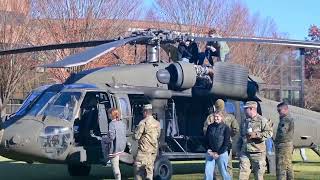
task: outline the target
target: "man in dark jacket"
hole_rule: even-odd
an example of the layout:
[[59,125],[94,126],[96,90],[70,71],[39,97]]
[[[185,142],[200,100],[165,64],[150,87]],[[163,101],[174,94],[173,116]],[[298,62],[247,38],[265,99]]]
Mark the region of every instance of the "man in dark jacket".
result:
[[229,175],[227,167],[228,163],[228,151],[230,147],[231,144],[230,139],[230,129],[227,125],[223,123],[224,117],[224,112],[222,111],[216,111],[214,114],[214,123],[210,124],[208,127],[206,134],[207,154],[206,158],[205,173],[205,179],[208,180],[212,180],[214,176],[214,172],[215,164],[217,163],[220,172],[224,180],[228,180],[231,179],[230,175]]
[[[230,139],[232,145],[232,137],[233,137],[239,133],[239,125],[234,115],[227,113],[225,109],[225,103],[222,99],[218,99],[215,103],[214,108],[218,111],[223,111],[224,113],[224,124],[226,124],[230,129],[231,133],[231,137]],[[207,120],[205,121],[203,129],[204,133],[206,133],[206,131],[209,125],[214,122],[214,119],[213,114],[210,114],[207,118]],[[229,154],[229,160],[228,167],[228,171],[231,177],[232,178],[233,178],[233,174],[232,157],[232,149],[230,149]],[[216,179],[221,179],[219,173],[216,173]],[[220,171],[215,171],[218,172]]]
[[190,42],[186,43],[188,42],[181,41],[180,43],[179,41],[178,48],[178,61],[190,62],[190,60],[192,57],[192,55],[190,51],[189,52],[189,48],[188,46]]

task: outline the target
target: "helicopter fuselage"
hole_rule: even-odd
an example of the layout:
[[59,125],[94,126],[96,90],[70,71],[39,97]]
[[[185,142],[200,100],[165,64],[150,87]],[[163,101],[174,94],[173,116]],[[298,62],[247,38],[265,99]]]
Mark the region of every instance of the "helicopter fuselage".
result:
[[[108,130],[108,124],[110,120],[106,115],[106,110],[112,107],[120,109],[122,119],[127,126],[127,134],[128,144],[125,151],[126,155],[121,158],[122,162],[132,164],[137,148],[137,141],[133,138],[135,127],[143,117],[142,112],[143,104],[152,103],[155,115],[161,124],[160,151],[159,155],[165,156],[171,160],[183,160],[202,159],[206,151],[202,129],[204,122],[216,99],[221,98],[225,99],[228,112],[234,114],[239,123],[245,118],[242,100],[240,96],[235,98],[201,91],[205,94],[195,94],[196,90],[188,87],[194,80],[187,79],[188,75],[184,75],[183,83],[177,84],[174,80],[174,85],[161,83],[157,74],[160,69],[164,69],[171,65],[163,63],[155,64],[145,64],[110,67],[86,71],[73,75],[63,84],[56,84],[35,90],[29,95],[19,111],[3,123],[3,132],[0,151],[1,155],[11,159],[29,162],[58,163],[71,163],[103,164],[105,160],[103,154],[105,153],[101,140]],[[318,143],[317,119],[320,117],[319,113],[303,110],[293,106],[292,114],[297,118],[294,143],[296,147],[309,147],[311,143]],[[276,113],[276,102],[262,98],[261,107],[263,115],[272,121],[276,132],[278,117]],[[189,72],[193,68],[187,67],[183,73],[191,75],[197,73]],[[314,125],[303,125],[309,119]],[[179,89],[178,85],[187,87]],[[236,145],[237,138],[233,138]]]

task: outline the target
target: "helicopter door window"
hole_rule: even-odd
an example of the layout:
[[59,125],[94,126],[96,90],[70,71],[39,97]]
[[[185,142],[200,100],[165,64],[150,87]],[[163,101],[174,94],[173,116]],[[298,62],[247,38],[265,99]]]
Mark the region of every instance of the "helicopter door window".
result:
[[125,98],[119,98],[119,101],[121,113],[122,118],[126,118],[130,117],[129,104]]
[[118,97],[118,101],[121,114],[121,118],[126,125],[127,126],[127,130],[129,131],[131,127],[132,124],[131,119],[132,118],[131,113],[131,107],[130,102],[128,96],[125,95],[124,97],[122,96],[123,97]]
[[132,130],[134,130],[139,123],[143,118],[143,112],[142,114],[143,108],[143,104],[132,104],[131,107],[132,107],[133,119],[133,123]]
[[228,100],[225,104],[225,109],[227,113],[231,114],[236,115],[236,110],[235,106],[232,102],[228,102]]
[[245,113],[244,106],[245,103],[241,101],[240,104],[240,108],[241,120],[244,120],[246,117]]

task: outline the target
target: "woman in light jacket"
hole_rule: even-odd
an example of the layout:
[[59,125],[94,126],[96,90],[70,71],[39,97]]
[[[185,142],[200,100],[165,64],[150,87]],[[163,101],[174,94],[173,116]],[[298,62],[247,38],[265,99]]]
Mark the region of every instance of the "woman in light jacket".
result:
[[205,180],[213,180],[214,176],[214,173],[215,165],[217,165],[220,172],[224,180],[231,180],[231,178],[228,172],[227,166],[228,164],[228,151],[231,145],[230,138],[230,128],[223,122],[224,120],[224,112],[222,111],[218,111],[214,112],[214,122],[208,126],[208,128],[206,134],[206,142],[207,150],[205,168]]
[[120,155],[124,152],[126,145],[126,126],[124,122],[120,119],[120,114],[119,110],[115,108],[112,108],[108,110],[108,115],[112,120],[109,124],[109,137],[111,148],[110,146],[109,153],[109,157],[111,162],[114,175],[115,179],[117,180],[121,180],[121,174],[119,166]]

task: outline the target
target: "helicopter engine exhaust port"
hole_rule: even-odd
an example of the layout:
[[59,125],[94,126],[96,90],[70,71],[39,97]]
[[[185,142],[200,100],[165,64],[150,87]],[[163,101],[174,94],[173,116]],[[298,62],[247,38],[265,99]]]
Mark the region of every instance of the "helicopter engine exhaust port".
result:
[[197,75],[193,64],[182,62],[176,62],[178,63],[173,63],[168,66],[168,67],[164,69],[160,69],[157,73],[157,78],[160,83],[167,84],[169,85],[171,89],[178,90],[183,90],[191,88],[195,85],[197,79]]
[[164,69],[160,69],[157,73],[157,78],[159,82],[164,84],[168,84],[170,89],[177,90],[183,90],[187,89],[192,88],[194,94],[200,96],[206,95],[210,94],[222,97],[231,97],[237,99],[243,99],[254,98],[258,89],[255,82],[251,80],[248,80],[248,69],[244,67],[234,64],[223,62],[217,62],[213,68],[190,64],[191,63],[177,62],[170,65]]

